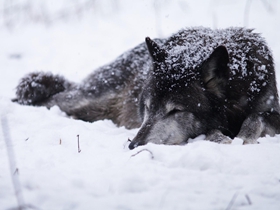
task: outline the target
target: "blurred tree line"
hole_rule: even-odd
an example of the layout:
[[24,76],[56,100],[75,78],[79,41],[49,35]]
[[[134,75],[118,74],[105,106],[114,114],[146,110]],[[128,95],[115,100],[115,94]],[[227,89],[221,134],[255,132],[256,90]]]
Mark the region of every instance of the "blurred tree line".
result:
[[72,19],[82,19],[84,15],[89,14],[100,14],[105,15],[114,12],[118,12],[118,7],[119,1],[117,0],[76,0],[50,0],[46,1],[30,0],[2,0],[2,3],[0,3],[0,23],[1,25],[11,29],[21,24],[32,23],[36,23],[43,24],[49,26],[57,22],[62,21],[66,22]]
[[[40,0],[2,0],[0,3],[0,27],[4,27],[11,29],[19,25],[25,25],[31,23],[35,23],[42,24],[46,26],[50,26],[58,22],[67,22],[71,20],[81,20],[84,16],[89,15],[105,17],[120,12],[122,3],[126,2],[122,0],[46,0],[48,1]],[[160,24],[161,7],[168,3],[178,4],[182,10],[188,11],[188,5],[192,0],[151,0],[147,1],[154,9],[156,21]],[[273,6],[276,0],[244,0],[244,9],[243,14],[244,18],[243,25],[247,26],[250,13],[250,9],[252,4],[257,1],[260,1],[265,9],[269,13],[273,13]],[[219,4],[234,3],[234,0],[210,0],[210,4],[215,6]]]

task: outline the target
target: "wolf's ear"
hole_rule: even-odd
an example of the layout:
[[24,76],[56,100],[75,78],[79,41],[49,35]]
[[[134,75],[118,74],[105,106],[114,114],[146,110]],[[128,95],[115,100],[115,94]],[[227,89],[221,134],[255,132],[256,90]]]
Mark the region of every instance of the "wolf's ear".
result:
[[206,89],[214,94],[218,97],[223,97],[226,90],[226,85],[228,81],[229,77],[229,70],[228,65],[229,61],[229,57],[227,49],[223,46],[218,46],[213,52],[207,60],[202,64],[201,73],[203,82],[205,85]]
[[160,48],[157,44],[157,43],[152,40],[148,37],[145,38],[147,39],[145,39],[148,50],[154,62],[162,62],[166,59],[167,55],[167,52],[163,49]]

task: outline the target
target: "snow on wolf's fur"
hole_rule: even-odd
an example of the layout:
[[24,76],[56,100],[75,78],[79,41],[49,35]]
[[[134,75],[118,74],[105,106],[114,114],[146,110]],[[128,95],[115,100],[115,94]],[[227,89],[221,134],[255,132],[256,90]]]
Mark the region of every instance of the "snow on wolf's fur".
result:
[[[146,44],[141,44],[119,57],[110,64],[104,66],[93,73],[79,85],[68,82],[60,77],[50,75],[40,76],[40,72],[31,74],[32,78],[30,82],[30,75],[22,79],[17,89],[17,101],[24,104],[41,105],[49,107],[57,105],[70,116],[87,121],[95,121],[105,119],[110,119],[118,125],[130,128],[138,127],[143,123],[140,130],[130,145],[129,149],[149,142],[169,144],[177,144],[186,143],[189,138],[193,138],[201,134],[207,134],[208,140],[222,142],[223,138],[228,142],[227,136],[232,138],[237,137],[244,139],[244,143],[256,143],[257,138],[266,134],[274,135],[279,132],[280,123],[278,97],[272,56],[263,38],[251,30],[242,28],[231,28],[219,30],[212,30],[208,28],[198,27],[184,29],[166,39],[159,39],[155,42],[147,38]],[[146,114],[147,101],[152,101],[153,110],[150,112],[148,121],[143,121]],[[250,127],[252,123],[257,123],[254,129]],[[169,111],[165,106],[174,107]],[[174,129],[163,129],[166,127]],[[266,103],[269,99],[271,103]]]

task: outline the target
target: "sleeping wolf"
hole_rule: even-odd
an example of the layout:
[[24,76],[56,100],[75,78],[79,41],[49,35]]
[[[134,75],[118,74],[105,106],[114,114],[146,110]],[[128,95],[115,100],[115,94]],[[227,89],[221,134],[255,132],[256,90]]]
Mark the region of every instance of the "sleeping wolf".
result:
[[146,42],[123,54],[111,63],[96,70],[78,85],[66,80],[61,76],[44,73],[31,73],[22,79],[17,87],[16,100],[20,104],[51,107],[56,105],[63,111],[74,118],[92,122],[98,120],[109,119],[119,126],[124,126],[129,129],[141,127],[136,136],[129,145],[130,149],[151,142],[159,144],[183,144],[201,134],[205,134],[207,140],[222,143],[230,143],[234,137],[243,139],[245,144],[257,143],[257,139],[267,134],[272,136],[280,132],[280,120],[278,98],[273,60],[272,55],[263,38],[252,30],[241,28],[231,28],[220,30],[212,30],[208,28],[197,27],[184,29],[166,39],[154,39],[146,38]]

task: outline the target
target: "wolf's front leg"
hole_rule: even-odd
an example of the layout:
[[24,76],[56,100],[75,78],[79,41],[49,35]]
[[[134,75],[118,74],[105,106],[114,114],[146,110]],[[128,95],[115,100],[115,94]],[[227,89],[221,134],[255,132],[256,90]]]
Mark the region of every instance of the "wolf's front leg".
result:
[[274,136],[275,134],[279,134],[280,132],[280,117],[279,113],[275,112],[263,112],[259,113],[255,113],[248,116],[243,123],[239,133],[238,132],[237,138],[243,139],[244,140],[243,144],[258,144],[257,139],[266,135]]

